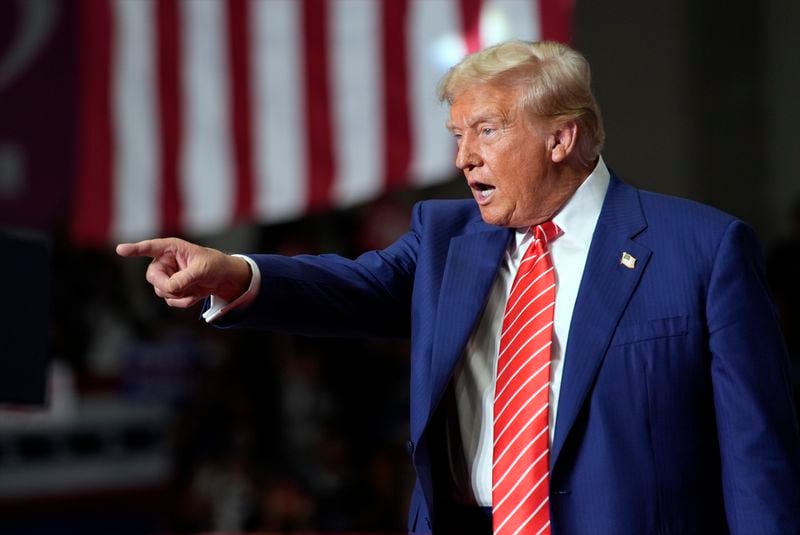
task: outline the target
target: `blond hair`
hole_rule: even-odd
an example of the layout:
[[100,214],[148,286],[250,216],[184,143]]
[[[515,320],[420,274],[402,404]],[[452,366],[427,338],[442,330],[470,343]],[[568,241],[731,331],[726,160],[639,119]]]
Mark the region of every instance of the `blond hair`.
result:
[[589,64],[583,55],[563,44],[549,41],[532,42],[520,41],[509,41],[485,49],[467,56],[448,71],[438,85],[438,97],[452,105],[455,97],[470,86],[481,84],[517,86],[523,87],[522,106],[535,116],[564,120],[575,120],[578,126],[578,155],[586,162],[596,159],[602,148],[605,136],[600,111],[590,87],[591,77]]

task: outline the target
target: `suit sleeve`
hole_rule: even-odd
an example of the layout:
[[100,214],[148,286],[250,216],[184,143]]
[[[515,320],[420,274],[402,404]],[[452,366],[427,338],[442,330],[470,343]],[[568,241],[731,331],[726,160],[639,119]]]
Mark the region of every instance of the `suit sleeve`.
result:
[[261,284],[257,298],[246,310],[232,312],[216,324],[221,327],[239,327],[282,331],[310,336],[359,336],[405,338],[410,332],[410,304],[415,272],[421,222],[422,202],[414,207],[411,229],[393,244],[384,250],[366,252],[354,260],[337,255],[303,255],[292,257],[277,255],[249,255],[258,265],[261,276]]
[[733,221],[726,230],[717,253],[709,282],[706,312],[708,320],[712,381],[720,451],[725,507],[732,534],[777,534],[800,533],[800,443],[788,377],[788,356],[764,279],[761,251],[752,229],[739,221]]

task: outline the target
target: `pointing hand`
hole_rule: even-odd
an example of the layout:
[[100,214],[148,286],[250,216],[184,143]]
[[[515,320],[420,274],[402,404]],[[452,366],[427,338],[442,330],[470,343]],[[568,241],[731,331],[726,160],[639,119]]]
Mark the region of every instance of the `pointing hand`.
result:
[[146,280],[153,285],[156,295],[164,299],[170,307],[188,308],[212,294],[228,301],[233,301],[247,290],[251,277],[250,267],[246,261],[240,258],[225,254],[217,250],[200,246],[177,238],[161,238],[117,245],[116,253],[123,257],[144,256],[153,258],[146,272]]

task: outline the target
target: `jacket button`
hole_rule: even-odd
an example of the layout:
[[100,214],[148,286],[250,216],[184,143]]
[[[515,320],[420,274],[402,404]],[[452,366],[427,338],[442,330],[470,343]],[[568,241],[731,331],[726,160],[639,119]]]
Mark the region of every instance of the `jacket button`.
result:
[[406,451],[409,456],[413,455],[415,446],[413,442],[411,440],[407,440],[405,444],[405,447]]

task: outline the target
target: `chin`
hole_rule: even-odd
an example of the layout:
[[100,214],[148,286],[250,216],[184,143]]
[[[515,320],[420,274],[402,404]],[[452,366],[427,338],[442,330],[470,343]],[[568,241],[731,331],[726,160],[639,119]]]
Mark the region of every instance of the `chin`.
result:
[[481,215],[484,222],[491,225],[503,227],[509,227],[508,218],[503,214],[499,214],[492,210],[486,207],[480,207]]

